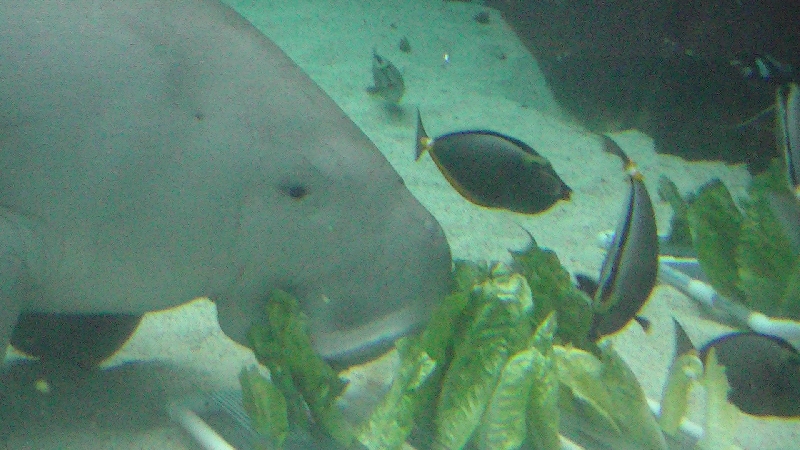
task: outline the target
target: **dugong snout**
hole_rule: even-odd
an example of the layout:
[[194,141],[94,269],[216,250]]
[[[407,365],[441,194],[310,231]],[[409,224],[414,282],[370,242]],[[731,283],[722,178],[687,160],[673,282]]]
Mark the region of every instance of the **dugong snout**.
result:
[[[388,348],[395,338],[418,328],[425,323],[433,308],[448,294],[451,287],[451,257],[448,243],[438,222],[407,190],[396,174],[391,173],[392,183],[369,183],[371,190],[356,192],[350,184],[337,179],[335,187],[330,185],[322,199],[312,199],[318,189],[310,188],[307,199],[260,206],[264,217],[257,221],[266,227],[259,236],[270,236],[269,242],[256,243],[257,235],[246,240],[258,257],[257,275],[245,278],[259,281],[253,285],[242,284],[216,297],[220,325],[227,336],[247,346],[246,332],[254,322],[265,321],[266,295],[270,289],[281,288],[297,297],[310,322],[310,332],[316,349],[326,358],[344,364],[361,361]],[[343,209],[328,197],[339,189],[351,207]],[[285,220],[278,230],[269,219],[277,210]],[[360,179],[355,184],[362,185],[368,180]],[[285,230],[284,223],[293,224]]]

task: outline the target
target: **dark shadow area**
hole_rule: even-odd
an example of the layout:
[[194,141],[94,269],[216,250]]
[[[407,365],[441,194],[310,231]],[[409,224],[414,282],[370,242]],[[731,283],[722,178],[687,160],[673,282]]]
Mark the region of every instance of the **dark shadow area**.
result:
[[[0,376],[0,448],[8,448],[15,443],[30,443],[30,448],[98,448],[104,442],[114,441],[127,433],[136,434],[167,427],[175,427],[166,414],[165,407],[167,400],[198,392],[192,381],[200,376],[181,368],[158,363],[143,363],[129,364],[106,370],[84,370],[71,365],[64,366],[44,365],[37,362],[15,364],[4,369]],[[49,392],[42,391],[41,379],[47,379]]]
[[[577,0],[573,1],[545,0],[488,0],[487,5],[499,9],[538,61],[558,101],[567,111],[591,130],[598,132],[637,128],[654,138],[657,151],[677,155],[690,160],[709,159],[748,163],[751,169],[761,170],[769,158],[777,154],[773,131],[774,117],[769,113],[758,115],[774,102],[775,86],[796,77],[800,62],[800,38],[796,22],[800,14],[800,3],[781,0],[752,1],[668,0]],[[759,74],[759,61],[766,64],[770,75]]]
[[21,314],[12,334],[11,343],[17,349],[29,355],[64,366],[73,365],[86,369],[94,367],[113,354],[122,347],[133,334],[141,321],[142,315],[122,314],[71,314],[37,313],[26,312]]

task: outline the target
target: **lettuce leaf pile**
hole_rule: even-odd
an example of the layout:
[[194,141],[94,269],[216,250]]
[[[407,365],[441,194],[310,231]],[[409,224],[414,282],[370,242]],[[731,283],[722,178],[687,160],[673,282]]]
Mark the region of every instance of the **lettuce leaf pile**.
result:
[[513,253],[514,268],[498,262],[492,265],[460,261],[454,264],[455,289],[433,313],[431,319],[421,334],[397,340],[396,348],[400,363],[389,390],[363,423],[348,423],[336,401],[347,385],[314,351],[308,336],[306,318],[295,299],[285,292],[275,291],[267,303],[268,323],[252,327],[249,337],[257,359],[269,369],[271,380],[259,380],[255,371],[244,371],[241,376],[247,409],[256,430],[269,436],[275,448],[281,448],[287,428],[319,426],[342,448],[399,449],[408,442],[420,448],[445,449],[513,449],[559,450],[563,411],[582,418],[603,417],[595,432],[621,448],[643,445],[647,448],[662,448],[663,438],[647,406],[643,392],[630,370],[611,349],[586,342],[592,312],[588,297],[573,286],[568,272],[561,266],[555,254],[532,243],[527,250]]

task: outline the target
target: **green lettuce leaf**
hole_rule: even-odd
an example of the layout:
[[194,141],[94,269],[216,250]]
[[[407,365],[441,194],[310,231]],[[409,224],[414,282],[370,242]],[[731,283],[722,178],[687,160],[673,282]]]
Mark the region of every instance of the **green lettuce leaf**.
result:
[[561,395],[561,403],[562,413],[566,411],[580,420],[581,431],[616,449],[667,449],[664,437],[647,403],[645,395],[635,376],[624,362],[610,347],[606,341],[600,344],[601,358],[579,349],[555,346],[554,351],[558,364],[558,374],[565,395]]
[[534,381],[533,374],[535,361],[543,356],[534,348],[529,348],[516,353],[509,358],[503,367],[500,375],[482,418],[477,438],[477,448],[483,450],[515,450],[521,446],[527,435],[527,427],[525,411],[528,403],[532,386]]
[[252,326],[248,334],[251,345],[258,360],[268,368],[273,379],[286,398],[292,423],[305,423],[303,400],[316,420],[340,445],[347,446],[355,439],[355,430],[345,419],[335,402],[346,386],[346,382],[339,378],[336,373],[313,349],[307,328],[307,317],[302,312],[296,299],[284,291],[275,290],[267,303],[267,323]]
[[436,444],[442,448],[453,449],[461,448],[469,442],[479,425],[509,357],[522,347],[530,332],[530,324],[524,305],[532,303],[530,298],[518,298],[531,292],[522,287],[528,285],[519,274],[514,274],[488,280],[474,287],[470,297],[472,318],[455,347],[453,359],[444,376],[436,408]]
[[559,427],[559,384],[556,359],[553,350],[553,341],[556,330],[556,320],[555,313],[551,313],[540,325],[530,341],[531,349],[535,350],[532,362],[532,383],[527,410],[528,434],[528,441],[533,450],[556,450],[560,448]]
[[253,430],[267,439],[272,448],[282,449],[289,431],[289,426],[286,401],[280,390],[276,387],[254,367],[242,369],[239,376],[242,392],[242,400],[243,406],[250,419]]
[[688,410],[688,396],[692,383],[698,381],[703,372],[703,366],[695,351],[677,357],[670,366],[665,384],[663,389],[659,415],[657,420],[663,431],[667,434],[672,436],[677,434],[680,425]]
[[725,368],[719,364],[716,356],[715,349],[711,348],[706,356],[705,367],[705,372],[701,381],[706,393],[706,404],[704,434],[695,446],[699,450],[740,450],[734,443],[733,438],[737,424],[739,411],[735,406],[728,402],[728,394],[730,387],[725,374]]
[[542,323],[552,311],[556,311],[559,326],[556,333],[561,342],[569,342],[578,347],[583,348],[586,344],[588,334],[592,318],[591,300],[583,292],[576,288],[572,282],[570,274],[562,266],[557,256],[552,250],[540,248],[533,241],[529,249],[519,252],[513,252],[512,257],[527,280],[532,292],[533,301],[536,306],[533,321],[536,324]]
[[739,279],[738,268],[736,262],[738,244],[741,231],[742,215],[736,206],[730,192],[720,180],[714,180],[701,188],[695,200],[690,204],[688,212],[688,219],[697,256],[701,267],[711,283],[717,291],[726,296],[736,298],[741,297],[737,287]]
[[743,294],[742,300],[750,308],[771,316],[780,316],[800,319],[800,297],[796,289],[800,272],[800,257],[786,230],[775,214],[774,207],[779,207],[772,197],[779,196],[787,203],[796,201],[787,191],[781,164],[773,163],[770,170],[757,176],[753,181],[749,190],[750,198],[743,202],[744,217],[736,261],[739,268],[739,289]]
[[436,364],[420,346],[411,339],[401,338],[396,343],[400,361],[400,368],[393,380],[388,392],[371,414],[359,434],[358,439],[365,448],[372,450],[391,450],[401,448],[414,427],[414,421],[418,406],[418,398],[415,394],[426,381],[433,372]]

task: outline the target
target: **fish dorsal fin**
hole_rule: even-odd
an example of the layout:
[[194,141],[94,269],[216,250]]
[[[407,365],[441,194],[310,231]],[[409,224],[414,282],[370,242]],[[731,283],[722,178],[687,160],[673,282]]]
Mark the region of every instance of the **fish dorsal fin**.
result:
[[673,317],[674,331],[674,336],[675,356],[676,358],[682,355],[696,350],[690,338],[678,320]]

